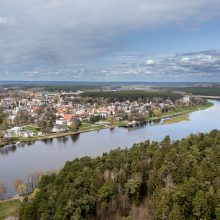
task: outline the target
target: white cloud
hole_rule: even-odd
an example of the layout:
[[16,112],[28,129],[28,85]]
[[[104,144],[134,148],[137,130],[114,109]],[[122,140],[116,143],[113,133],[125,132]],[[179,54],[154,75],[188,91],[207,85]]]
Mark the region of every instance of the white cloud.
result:
[[[142,55],[130,56],[122,56],[106,58],[106,62],[104,65],[101,61],[95,64],[91,63],[86,65],[74,65],[66,69],[49,68],[46,70],[43,68],[29,70],[25,72],[25,76],[30,80],[34,80],[38,79],[45,80],[64,80],[68,81],[73,80],[78,80],[95,81],[97,80],[122,81],[176,81],[180,80],[187,81],[220,81],[220,51],[203,51],[201,52],[189,53],[185,54],[156,56],[154,57],[157,62],[154,62],[154,65],[148,65],[146,62],[146,56]],[[113,64],[109,66],[109,59]]]
[[1,29],[0,50],[0,54],[8,53],[8,55],[0,57],[0,62],[5,63],[7,58],[7,63],[15,64],[30,63],[40,65],[54,65],[79,62],[102,55],[113,50],[120,50],[121,44],[117,42],[119,38],[129,32],[160,27],[164,25],[175,26],[189,26],[190,23],[194,26],[199,23],[214,18],[219,15],[220,7],[220,0],[187,0],[183,1],[173,0],[111,0],[107,1],[99,0],[28,0],[0,0],[0,15],[5,15],[0,18],[0,24],[10,24],[14,23],[16,18],[16,26],[12,29]]
[[143,56],[140,56],[139,59],[136,59],[136,63],[134,66],[134,60],[128,57],[124,57],[123,66],[114,65],[113,69],[106,70],[105,72],[110,79],[114,77],[115,79],[115,71],[117,74],[118,80],[123,79],[123,75],[128,75],[130,80],[135,79],[135,77],[139,77],[136,79],[143,80],[170,81],[180,80],[191,81],[204,81],[202,80],[211,81],[220,80],[220,51],[203,51],[199,52],[184,54],[173,55],[167,56],[157,56],[157,63],[153,60],[149,59],[145,62]]
[[9,24],[10,25],[15,24],[16,20],[14,17],[8,17],[10,18],[6,17],[0,17],[0,25],[4,25]]
[[155,63],[155,61],[151,59],[148,59],[146,62],[147,65],[154,65]]
[[180,59],[180,62],[184,63],[188,63],[190,60],[190,58],[188,57],[184,57]]
[[[75,64],[88,62],[92,59],[102,57],[110,52],[117,52],[121,50],[124,39],[127,34],[132,33],[155,29],[159,29],[164,26],[187,27],[191,24],[194,27],[205,21],[215,18],[220,15],[220,0],[214,0],[110,0],[108,1],[102,0],[5,0],[0,0],[0,70],[6,70],[11,69],[15,72],[27,72],[32,69],[37,69],[37,73],[29,71],[29,75],[41,78],[45,76],[49,78],[54,75],[58,79],[64,78],[68,79],[80,76],[80,79],[91,79],[100,78],[108,74],[108,77],[114,76],[123,79],[123,75],[148,76],[164,75],[167,72],[176,70],[179,75],[187,71],[190,65],[189,71],[198,71],[195,66],[199,67],[216,64],[214,67],[217,68],[218,57],[208,54],[207,56],[203,54],[201,58],[199,54],[192,57],[186,53],[184,56],[167,57],[159,61],[157,60],[143,58],[141,65],[139,65],[138,57],[125,57],[112,67],[107,66],[115,62],[113,58],[108,65],[103,67],[104,71],[90,66],[85,70],[74,66]],[[56,69],[61,69],[58,73]]]

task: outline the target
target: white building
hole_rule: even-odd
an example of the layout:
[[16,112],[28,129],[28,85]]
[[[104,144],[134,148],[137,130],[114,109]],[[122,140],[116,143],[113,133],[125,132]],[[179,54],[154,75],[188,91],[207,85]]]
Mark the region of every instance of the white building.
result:
[[63,118],[61,119],[57,119],[55,123],[57,125],[61,125],[66,126],[67,124],[67,120],[66,122]]

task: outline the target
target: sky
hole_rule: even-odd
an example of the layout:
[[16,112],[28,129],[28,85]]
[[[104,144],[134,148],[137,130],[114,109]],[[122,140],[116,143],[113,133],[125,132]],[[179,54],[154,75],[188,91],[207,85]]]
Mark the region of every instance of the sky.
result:
[[220,81],[220,0],[214,0],[105,0],[0,0],[0,80],[25,80],[86,81],[144,81],[148,82],[175,81]]

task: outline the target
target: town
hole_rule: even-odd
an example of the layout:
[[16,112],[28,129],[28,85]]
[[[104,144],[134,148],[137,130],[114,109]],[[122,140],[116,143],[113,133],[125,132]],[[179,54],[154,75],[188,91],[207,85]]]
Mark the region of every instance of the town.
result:
[[8,141],[21,141],[39,139],[43,139],[47,137],[56,137],[57,133],[59,135],[69,134],[68,132],[81,132],[117,126],[123,126],[128,127],[147,120],[156,119],[166,116],[171,116],[182,109],[184,110],[188,107],[202,105],[206,104],[206,100],[202,98],[194,98],[189,95],[183,95],[171,93],[160,95],[162,94],[156,92],[132,91],[110,91],[106,92],[68,91],[47,91],[35,88],[21,89],[2,88],[0,100],[0,139],[4,145]]

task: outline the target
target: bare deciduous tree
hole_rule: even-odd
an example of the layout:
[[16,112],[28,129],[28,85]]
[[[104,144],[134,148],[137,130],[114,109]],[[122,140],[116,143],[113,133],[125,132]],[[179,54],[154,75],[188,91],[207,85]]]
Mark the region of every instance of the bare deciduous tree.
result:
[[28,185],[28,192],[31,193],[36,187],[37,189],[41,176],[42,178],[43,172],[41,171],[36,171],[32,173],[28,176],[28,182],[27,187]]
[[20,185],[24,184],[23,183],[23,181],[19,178],[21,177],[17,177],[14,182],[14,188],[17,193],[19,193],[19,189],[18,191]]
[[7,189],[4,183],[0,183],[0,198],[2,201],[5,197],[7,193]]

